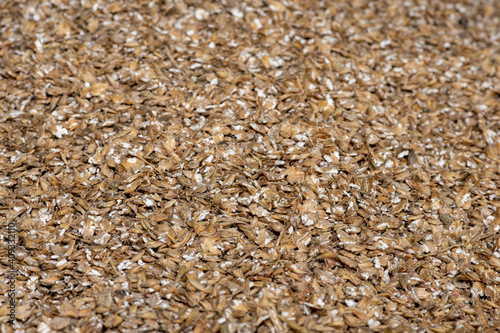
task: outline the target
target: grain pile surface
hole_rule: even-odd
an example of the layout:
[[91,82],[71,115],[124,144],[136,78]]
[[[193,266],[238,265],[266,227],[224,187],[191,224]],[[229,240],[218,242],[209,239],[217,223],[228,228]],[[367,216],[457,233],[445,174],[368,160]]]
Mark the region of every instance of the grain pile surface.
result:
[[7,245],[0,248],[0,323],[2,332],[296,332],[493,332],[500,324],[500,5],[499,1],[291,1],[93,1],[0,1],[0,215],[2,244],[7,244],[7,224],[16,224],[16,323],[10,324],[7,275],[9,268]]

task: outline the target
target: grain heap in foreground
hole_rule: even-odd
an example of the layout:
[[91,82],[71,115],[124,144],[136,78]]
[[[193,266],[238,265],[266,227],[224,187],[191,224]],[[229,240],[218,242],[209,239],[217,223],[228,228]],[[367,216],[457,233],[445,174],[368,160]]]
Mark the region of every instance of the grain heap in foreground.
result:
[[[0,3],[0,211],[2,227],[15,220],[19,242],[16,252],[18,270],[16,325],[8,324],[7,293],[1,295],[0,317],[2,332],[100,332],[106,329],[117,332],[331,332],[335,331],[370,332],[449,332],[492,331],[500,325],[500,215],[500,102],[499,1],[351,1],[343,3],[324,1],[125,1],[49,1],[5,1]],[[0,276],[8,272],[7,249],[2,246]],[[9,289],[2,278],[2,290]]]

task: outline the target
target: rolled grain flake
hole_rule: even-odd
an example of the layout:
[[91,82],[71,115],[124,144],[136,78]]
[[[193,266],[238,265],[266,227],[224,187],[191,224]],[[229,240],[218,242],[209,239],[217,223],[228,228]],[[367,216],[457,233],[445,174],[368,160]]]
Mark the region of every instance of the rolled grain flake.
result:
[[286,8],[281,2],[277,1],[271,1],[269,4],[269,8],[270,6],[271,10],[279,12],[283,12],[287,9]]
[[262,58],[261,56],[261,61],[263,65],[266,69],[269,69],[271,66],[270,62],[270,58],[266,55],[265,54]]
[[42,321],[38,323],[37,329],[37,333],[51,333],[52,331],[52,330],[49,325]]
[[205,9],[199,8],[195,10],[195,15],[196,19],[201,21],[202,20],[206,20],[208,17],[209,16],[207,11]]
[[466,188],[465,188],[459,192],[456,197],[455,201],[457,205],[459,208],[468,209],[471,207],[471,196],[469,190]]
[[46,278],[40,281],[40,284],[47,286],[51,286],[55,284],[58,280],[59,282],[59,277],[58,277],[55,275],[52,276],[47,278]]
[[176,141],[173,137],[169,136],[167,136],[162,143],[163,147],[169,152],[173,152],[175,149],[177,145]]
[[407,157],[408,162],[408,166],[409,164],[410,166],[416,163],[417,161],[417,157],[416,153],[414,149],[410,149],[408,153],[408,159]]
[[97,82],[90,85],[90,94],[93,96],[100,96],[104,94],[105,93],[108,86],[108,84],[104,82]]
[[287,170],[287,179],[291,184],[295,184],[299,182],[303,179],[304,175],[304,172],[299,169],[295,168],[296,167],[292,167]]
[[65,37],[65,36],[70,34],[70,28],[69,24],[63,21],[58,24],[54,30],[55,34],[59,36],[60,37]]
[[119,316],[115,314],[109,316],[108,317],[103,325],[107,328],[115,328],[119,326],[123,321],[123,319]]
[[217,255],[221,253],[221,250],[214,246],[217,244],[218,239],[215,237],[206,237],[202,239],[201,244],[202,250],[204,254],[209,255]]
[[61,125],[55,125],[55,127],[53,130],[53,135],[59,139],[60,139],[65,135],[69,134],[68,130],[66,128]]

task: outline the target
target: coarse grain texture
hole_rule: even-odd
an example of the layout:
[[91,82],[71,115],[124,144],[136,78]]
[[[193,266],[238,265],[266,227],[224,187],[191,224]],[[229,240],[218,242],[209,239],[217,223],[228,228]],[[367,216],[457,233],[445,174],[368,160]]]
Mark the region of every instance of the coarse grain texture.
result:
[[[492,0],[429,1],[249,1],[155,1],[0,1],[0,221],[3,232],[10,221],[17,222],[17,319],[14,326],[8,324],[7,293],[0,294],[0,326],[3,332],[241,332],[493,332],[500,324],[500,2]],[[0,250],[0,277],[9,270],[5,245]]]

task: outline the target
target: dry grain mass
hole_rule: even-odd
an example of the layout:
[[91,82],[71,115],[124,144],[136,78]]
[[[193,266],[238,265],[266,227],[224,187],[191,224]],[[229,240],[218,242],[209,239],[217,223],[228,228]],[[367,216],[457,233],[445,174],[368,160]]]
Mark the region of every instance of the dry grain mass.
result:
[[[142,0],[132,1],[84,0],[0,1],[0,218],[2,246],[0,250],[0,328],[2,332],[277,332],[493,332],[500,324],[500,2],[493,0],[330,1]],[[8,225],[14,221],[16,226],[15,324],[10,323]]]

